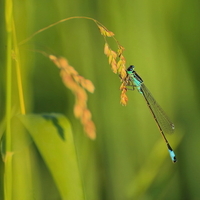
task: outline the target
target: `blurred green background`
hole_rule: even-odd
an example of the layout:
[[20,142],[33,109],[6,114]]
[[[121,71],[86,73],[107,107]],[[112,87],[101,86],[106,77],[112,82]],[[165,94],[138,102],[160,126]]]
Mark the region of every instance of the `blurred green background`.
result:
[[[144,80],[150,91],[174,123],[176,128],[175,134],[166,136],[177,154],[178,163],[172,164],[165,144],[161,137],[154,121],[142,96],[136,91],[128,91],[129,102],[126,107],[120,105],[120,82],[118,76],[112,73],[106,57],[103,53],[104,41],[97,27],[92,21],[84,19],[76,19],[60,24],[41,33],[19,48],[22,64],[22,76],[27,113],[33,113],[56,112],[65,114],[71,120],[78,155],[80,168],[87,200],[125,200],[140,199],[144,200],[159,199],[200,199],[200,159],[199,155],[200,149],[200,113],[200,91],[198,87],[199,83],[200,47],[200,2],[196,0],[175,0],[163,1],[157,0],[149,1],[145,0],[123,1],[110,0],[106,1],[80,1],[57,0],[51,1],[28,0],[26,1],[15,1],[13,6],[15,23],[18,41],[22,41],[36,31],[61,19],[73,16],[86,16],[91,17],[99,21],[115,34],[117,39],[125,48],[124,54],[128,65],[134,64],[137,71]],[[73,115],[74,96],[63,85],[59,75],[59,71],[49,59],[33,50],[41,50],[51,54],[62,56],[68,59],[70,63],[79,73],[93,82],[96,88],[94,94],[89,94],[89,107],[92,112],[97,129],[97,137],[96,141],[91,141],[85,136],[80,123]],[[6,39],[4,13],[4,2],[0,0],[0,27],[1,31],[0,38],[0,90],[1,120],[5,114],[5,87]],[[112,47],[116,50],[116,45],[112,42]]]

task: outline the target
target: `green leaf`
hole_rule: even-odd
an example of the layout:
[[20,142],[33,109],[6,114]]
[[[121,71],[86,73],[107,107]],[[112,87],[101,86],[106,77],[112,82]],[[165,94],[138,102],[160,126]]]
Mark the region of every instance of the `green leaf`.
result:
[[[15,131],[14,154],[13,161],[17,155],[17,151],[21,151],[27,147],[34,143],[42,159],[35,158],[35,152],[29,158],[27,150],[25,155],[27,160],[22,157],[18,158],[18,163],[14,162],[14,168],[18,168],[20,172],[20,165],[22,170],[21,176],[23,176],[24,170],[27,171],[23,168],[28,168],[29,170],[27,177],[22,178],[18,177],[18,182],[20,181],[23,183],[19,188],[15,189],[14,199],[22,199],[20,195],[24,189],[22,186],[23,185],[31,187],[33,183],[33,191],[29,191],[29,195],[33,194],[33,199],[47,199],[45,194],[51,193],[51,198],[47,198],[50,199],[55,199],[52,195],[52,187],[48,188],[50,182],[54,182],[60,195],[61,199],[78,200],[84,199],[84,195],[77,161],[77,157],[75,148],[71,129],[70,124],[66,117],[60,114],[48,114],[40,115],[33,114],[29,115],[18,115],[17,117],[26,129],[28,133],[20,134],[25,136],[23,141],[21,136],[19,138],[19,129]],[[52,181],[49,177],[44,186],[44,181],[43,179],[47,177],[44,168],[43,160],[52,177]],[[32,159],[40,162],[38,163],[31,163],[30,158],[34,158]],[[34,176],[39,176],[36,182],[34,185]],[[18,171],[14,169],[13,177],[20,176],[14,173]],[[15,187],[19,187],[16,185],[17,181],[17,177],[14,183]],[[32,176],[32,182],[25,179],[27,178],[29,180]],[[31,174],[32,167],[35,174]],[[31,136],[29,139],[27,135]],[[39,183],[41,179],[42,183]],[[54,189],[56,194],[56,189]]]

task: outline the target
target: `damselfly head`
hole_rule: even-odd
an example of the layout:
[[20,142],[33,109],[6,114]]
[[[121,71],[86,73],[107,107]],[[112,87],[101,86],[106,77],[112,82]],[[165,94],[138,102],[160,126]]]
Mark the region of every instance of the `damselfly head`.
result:
[[135,68],[134,65],[130,65],[127,69],[127,73],[129,74],[135,72],[134,69]]

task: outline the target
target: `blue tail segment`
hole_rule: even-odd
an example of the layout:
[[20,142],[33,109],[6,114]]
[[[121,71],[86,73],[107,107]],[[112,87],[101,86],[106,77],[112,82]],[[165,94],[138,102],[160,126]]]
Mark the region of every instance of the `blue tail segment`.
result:
[[173,150],[169,144],[167,144],[168,149],[170,156],[172,160],[172,162],[175,162],[173,163],[177,162],[176,156]]

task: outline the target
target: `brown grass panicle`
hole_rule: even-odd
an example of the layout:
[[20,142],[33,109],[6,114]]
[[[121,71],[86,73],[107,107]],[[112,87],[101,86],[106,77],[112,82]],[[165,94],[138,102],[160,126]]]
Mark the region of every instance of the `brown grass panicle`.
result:
[[61,70],[60,73],[62,79],[65,86],[70,89],[73,93],[75,97],[74,114],[76,118],[80,119],[81,122],[84,128],[84,130],[87,136],[91,139],[95,139],[96,137],[96,128],[94,123],[91,118],[92,118],[92,115],[90,111],[87,107],[87,99],[88,99],[87,95],[86,90],[91,93],[93,93],[95,88],[93,84],[90,80],[86,79],[78,74],[78,73],[73,67],[69,65],[68,61],[65,58],[61,57],[57,57],[53,55],[48,55],[49,59],[54,62],[55,65]]
[[[108,57],[108,61],[111,66],[113,73],[118,74],[122,83],[120,87],[121,93],[120,103],[123,105],[126,105],[128,101],[128,98],[126,94],[127,91],[126,86],[126,80],[127,76],[126,69],[126,60],[124,56],[123,55],[123,51],[126,49],[121,45],[119,43],[114,36],[114,33],[110,31],[101,24],[97,23],[96,23],[101,33],[104,37],[105,42],[104,49],[104,54]],[[115,41],[117,45],[118,48],[117,51],[112,50],[109,45],[106,39],[106,37],[112,37]]]
[[112,71],[116,74],[118,74],[122,83],[120,87],[121,93],[120,103],[123,105],[126,105],[128,101],[128,98],[126,94],[127,91],[126,86],[126,80],[127,76],[126,69],[126,62],[125,58],[122,53],[123,53],[124,49],[117,41],[118,47],[118,48],[117,52],[113,51],[109,46],[107,42],[105,42],[104,50],[104,54],[108,57],[109,63],[111,66]]

